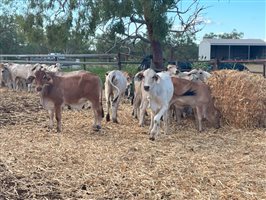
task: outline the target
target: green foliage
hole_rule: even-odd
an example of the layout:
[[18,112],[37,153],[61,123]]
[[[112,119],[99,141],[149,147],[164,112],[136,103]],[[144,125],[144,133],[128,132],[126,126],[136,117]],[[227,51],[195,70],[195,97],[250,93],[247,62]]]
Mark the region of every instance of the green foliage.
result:
[[23,40],[26,39],[22,37],[24,36],[19,32],[19,26],[17,25],[16,18],[15,16],[3,15],[1,16],[0,17],[0,53],[6,53],[4,54],[13,53],[19,53],[23,45]]
[[214,39],[239,39],[243,38],[244,34],[243,32],[237,32],[237,30],[236,29],[232,29],[234,30],[230,33],[228,33],[216,34],[212,32],[208,34],[205,34],[203,38]]
[[[14,49],[19,52],[32,53],[46,53],[51,52],[74,53],[88,53],[93,50],[99,53],[117,53],[123,49],[131,49],[127,52],[137,52],[143,56],[152,53],[159,67],[163,57],[167,58],[172,58],[172,52],[167,51],[170,43],[171,50],[178,53],[176,59],[189,58],[179,54],[189,55],[187,52],[194,55],[196,51],[193,43],[189,42],[179,42],[182,34],[176,35],[177,40],[173,36],[166,40],[167,35],[173,27],[174,19],[186,19],[181,17],[182,13],[189,16],[192,12],[192,6],[187,12],[180,3],[180,0],[165,0],[161,1],[153,0],[88,0],[84,1],[74,0],[68,0],[64,1],[56,0],[27,0],[23,1],[11,0],[5,0],[0,3],[14,8],[15,12],[19,10],[20,15],[18,16],[13,13],[9,13],[6,15],[12,15],[16,22],[12,24],[16,26],[11,34],[0,39],[0,41],[6,41],[3,48],[6,53],[7,46],[10,51],[15,53]],[[169,17],[168,12],[181,14],[177,17]],[[184,28],[187,22],[183,20],[181,24]],[[165,56],[161,55],[163,51],[161,47],[165,49]],[[15,44],[9,42],[12,38]],[[199,0],[195,0],[194,3]],[[150,45],[151,43],[156,45]],[[10,11],[10,9],[5,10]]]
[[164,45],[165,53],[165,57],[169,60],[176,60],[180,61],[191,60],[196,60],[198,57],[198,46],[195,42],[195,36],[193,35],[187,34],[177,37],[176,34],[170,34],[166,37],[166,41]]
[[[105,73],[109,71],[118,69],[117,66],[88,66],[87,65],[86,70],[92,73],[97,74],[100,78],[102,82],[103,84],[105,80]],[[126,71],[127,72],[131,75],[133,76],[134,75],[137,73],[137,69],[136,65],[126,65],[122,67],[122,71]],[[68,72],[76,70],[84,70],[83,66],[79,67],[81,68],[74,68],[76,69],[68,68],[63,68],[64,73],[65,72]]]
[[211,67],[209,62],[193,62],[192,64],[192,68],[195,69],[201,69],[206,71],[210,71],[212,67]]

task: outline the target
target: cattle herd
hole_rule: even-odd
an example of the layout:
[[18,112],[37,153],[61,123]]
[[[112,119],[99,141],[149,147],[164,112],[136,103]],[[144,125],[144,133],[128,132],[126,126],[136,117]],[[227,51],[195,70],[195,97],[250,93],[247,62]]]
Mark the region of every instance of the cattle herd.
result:
[[[106,121],[111,121],[118,124],[118,108],[125,96],[132,97],[132,113],[133,117],[138,119],[140,126],[145,126],[145,117],[149,110],[151,120],[149,129],[150,139],[154,141],[160,132],[160,123],[163,122],[164,126],[164,133],[169,133],[168,126],[169,120],[175,120],[178,124],[183,116],[188,112],[194,114],[198,131],[203,131],[202,121],[205,117],[216,129],[220,127],[220,112],[215,108],[210,88],[205,82],[212,74],[200,69],[194,69],[189,72],[181,72],[177,73],[177,65],[167,65],[167,71],[157,73],[152,69],[148,69],[140,71],[132,77],[126,72],[115,70],[107,72],[104,85],[98,75],[83,70],[68,72],[62,72],[59,64],[52,65],[38,64],[16,64],[2,63],[0,66],[0,84],[13,90],[22,90],[31,91],[35,90],[39,95],[41,104],[49,113],[49,128],[53,129],[54,117],[57,123],[56,127],[58,132],[62,131],[61,119],[62,107],[67,106],[70,108],[81,109],[89,101],[94,114],[94,123],[92,126],[93,130],[98,131],[101,129],[101,123],[104,116],[106,117]],[[107,114],[105,116],[102,104],[103,100],[103,93],[105,95]]]

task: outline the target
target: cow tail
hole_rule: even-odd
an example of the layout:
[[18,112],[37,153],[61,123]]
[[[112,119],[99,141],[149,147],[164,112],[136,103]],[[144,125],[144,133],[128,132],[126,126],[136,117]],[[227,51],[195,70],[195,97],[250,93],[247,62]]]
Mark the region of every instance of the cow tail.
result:
[[113,103],[117,103],[116,102],[118,99],[120,95],[120,93],[121,93],[119,88],[115,85],[114,84],[113,82],[115,78],[115,76],[113,73],[111,77],[109,77],[110,84],[118,91],[118,92],[117,96],[113,99]]

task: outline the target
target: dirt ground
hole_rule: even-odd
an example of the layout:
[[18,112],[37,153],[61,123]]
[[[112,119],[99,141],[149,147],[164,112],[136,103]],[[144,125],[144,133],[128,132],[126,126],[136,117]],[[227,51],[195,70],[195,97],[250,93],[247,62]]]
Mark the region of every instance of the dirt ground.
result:
[[121,199],[242,199],[266,199],[266,129],[252,129],[248,130],[236,129],[224,124],[218,130],[208,127],[201,133],[196,132],[193,119],[184,119],[180,125],[171,124],[171,135],[161,134],[156,141],[149,141],[147,133],[148,127],[138,127],[137,122],[131,115],[131,105],[127,103],[122,104],[119,111],[119,124],[107,123],[103,120],[103,128],[101,132],[93,132],[91,128],[92,122],[92,110],[75,111],[63,110],[63,131],[59,134],[54,131],[49,131],[46,126],[48,122],[48,114],[39,104],[39,99],[37,95],[24,92],[13,92],[0,88],[0,199]]

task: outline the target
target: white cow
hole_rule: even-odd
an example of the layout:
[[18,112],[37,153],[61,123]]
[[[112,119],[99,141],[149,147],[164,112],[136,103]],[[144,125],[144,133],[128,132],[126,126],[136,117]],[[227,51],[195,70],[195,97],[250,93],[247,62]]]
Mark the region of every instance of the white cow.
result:
[[[38,64],[33,65],[31,64],[20,64],[10,63],[12,64],[8,64],[7,67],[10,71],[12,76],[12,79],[13,89],[18,90],[20,89],[19,86],[20,85],[19,82],[22,82],[22,86],[23,84],[25,88],[26,86],[26,80],[31,76],[39,69]],[[28,84],[28,91],[31,91],[31,84]]]
[[138,75],[138,78],[143,80],[143,86],[144,90],[148,93],[148,97],[149,105],[151,109],[151,122],[149,130],[150,132],[150,138],[151,140],[155,140],[156,135],[158,135],[160,131],[160,122],[162,115],[165,125],[165,132],[167,135],[168,131],[168,116],[169,102],[170,102],[173,95],[174,90],[172,81],[170,76],[168,72],[163,72],[157,73],[152,69],[148,69]]
[[40,64],[40,67],[46,70],[51,72],[55,72],[56,73],[61,71],[61,64],[59,63],[57,63],[54,65]]
[[0,67],[0,87],[3,86],[5,86],[9,88],[10,89],[14,88],[13,87],[12,80],[12,76],[10,71],[7,67],[6,64],[2,64],[1,62]]
[[177,71],[177,66],[172,64],[167,66],[167,71],[168,71],[170,75],[176,75]]
[[195,81],[199,81],[206,82],[208,78],[212,77],[210,76],[212,75],[208,72],[201,69],[194,69],[188,72],[182,72],[178,74],[179,77],[187,80]]
[[132,114],[134,118],[138,118],[139,120],[139,126],[144,126],[144,119],[146,111],[147,108],[149,103],[148,100],[148,93],[144,90],[143,85],[143,81],[138,77],[142,77],[140,74],[144,72],[142,71],[136,74],[134,78],[134,89],[133,108],[133,112]]
[[122,97],[123,96],[124,96],[127,86],[127,80],[125,76],[121,71],[118,70],[114,70],[106,73],[105,86],[105,93],[107,109],[106,120],[109,121],[110,121],[110,107],[111,105],[112,116],[112,118],[111,116],[113,122],[118,123],[117,118],[117,112],[120,101]]

